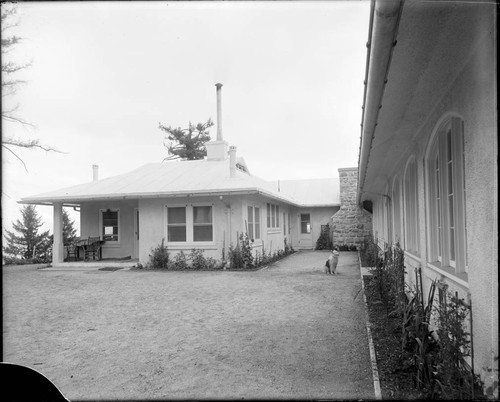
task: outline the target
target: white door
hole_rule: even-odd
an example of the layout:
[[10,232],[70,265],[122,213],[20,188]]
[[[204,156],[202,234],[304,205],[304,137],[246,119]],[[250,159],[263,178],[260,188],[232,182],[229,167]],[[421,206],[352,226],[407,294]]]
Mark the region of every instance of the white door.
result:
[[312,234],[311,217],[310,213],[301,213],[299,216],[299,248],[304,249],[313,249]]

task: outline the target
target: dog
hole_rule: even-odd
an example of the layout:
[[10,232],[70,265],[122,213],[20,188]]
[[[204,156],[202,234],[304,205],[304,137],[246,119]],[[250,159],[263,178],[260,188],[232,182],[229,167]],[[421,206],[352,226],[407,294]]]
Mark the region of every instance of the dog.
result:
[[328,258],[325,263],[325,274],[331,274],[330,264],[330,260]]
[[337,274],[337,272],[338,258],[340,254],[338,250],[338,247],[334,247],[329,257],[326,261],[325,266],[325,273],[328,274]]

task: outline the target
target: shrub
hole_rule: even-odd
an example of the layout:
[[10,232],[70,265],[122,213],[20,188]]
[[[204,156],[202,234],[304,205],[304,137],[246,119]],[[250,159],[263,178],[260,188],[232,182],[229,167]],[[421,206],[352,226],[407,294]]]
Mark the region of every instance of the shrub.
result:
[[318,250],[332,250],[333,248],[333,244],[331,240],[330,239],[330,234],[329,225],[325,225],[326,227],[321,233],[316,243],[316,245],[315,249]]
[[168,269],[169,257],[169,253],[167,248],[164,244],[164,239],[162,239],[162,243],[156,247],[151,250],[151,254],[149,256],[149,261],[148,266],[154,269]]
[[181,251],[175,255],[171,264],[170,269],[175,270],[185,270],[189,269],[189,266],[187,262],[187,258],[184,252],[182,251]]
[[379,248],[376,241],[374,239],[371,235],[367,237],[366,236],[361,247],[360,254],[361,259],[362,263],[362,266],[367,267],[373,267],[377,266],[379,260],[378,255],[379,257]]
[[248,237],[246,234],[243,233],[239,235],[239,239],[236,247],[230,246],[229,251],[229,260],[231,269],[248,269],[254,267],[254,259],[252,253],[252,251]]
[[190,254],[188,258],[191,262],[191,268],[194,270],[201,270],[206,268],[206,261],[204,255],[204,251],[199,249],[192,249]]

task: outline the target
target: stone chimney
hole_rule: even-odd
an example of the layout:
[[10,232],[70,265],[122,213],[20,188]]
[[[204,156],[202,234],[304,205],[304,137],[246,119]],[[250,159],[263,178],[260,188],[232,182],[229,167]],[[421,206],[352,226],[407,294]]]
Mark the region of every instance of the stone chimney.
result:
[[366,237],[370,235],[372,226],[371,214],[360,207],[357,203],[357,190],[358,168],[339,168],[340,200],[341,205],[339,211],[332,216],[330,223],[331,236],[333,244],[339,246],[355,246],[359,249],[362,245]]
[[236,146],[230,146],[229,149],[229,159],[230,173],[230,177],[235,177],[236,175],[236,150],[237,150]]
[[93,180],[94,182],[98,181],[98,178],[99,166],[94,164],[93,166],[92,164],[93,174]]
[[222,121],[221,98],[221,90],[222,84],[220,83],[215,84],[216,88],[217,102],[217,137],[216,141],[211,141],[206,143],[207,155],[207,160],[223,160],[227,159],[227,150],[228,146],[227,142],[223,140],[222,129]]

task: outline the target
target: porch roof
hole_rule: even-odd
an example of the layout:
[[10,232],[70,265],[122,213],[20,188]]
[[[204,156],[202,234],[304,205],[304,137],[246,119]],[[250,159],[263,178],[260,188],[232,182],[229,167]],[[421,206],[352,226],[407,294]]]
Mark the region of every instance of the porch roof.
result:
[[[57,202],[61,202],[66,205],[77,205],[84,201],[89,201],[111,199],[129,199],[207,195],[240,194],[261,194],[276,200],[298,206],[302,205],[300,194],[295,194],[280,192],[274,182],[268,182],[241,170],[237,169],[234,177],[230,177],[229,160],[218,161],[204,160],[194,161],[177,161],[158,163],[151,163],[124,174],[40,194],[21,198],[21,203],[41,204],[50,205]],[[317,194],[319,200],[323,200],[325,196],[321,191]],[[302,201],[312,200],[314,197],[302,198]]]

